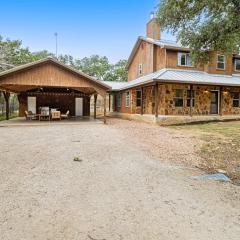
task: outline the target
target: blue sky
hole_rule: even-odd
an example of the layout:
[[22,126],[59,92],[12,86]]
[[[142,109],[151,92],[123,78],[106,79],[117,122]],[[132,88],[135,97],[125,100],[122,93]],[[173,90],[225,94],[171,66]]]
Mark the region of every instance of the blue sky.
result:
[[[58,32],[59,53],[72,55],[76,58],[81,58],[95,54],[108,57],[110,61],[114,63],[120,59],[127,59],[136,40],[139,35],[145,35],[145,26],[150,17],[150,13],[160,0],[62,0],[2,0],[0,6],[0,33],[4,38],[19,39],[23,41],[23,45],[29,47],[31,51],[36,51],[45,49],[51,52],[55,52],[55,44],[54,33]],[[167,39],[172,38],[167,34],[162,32],[162,38]]]

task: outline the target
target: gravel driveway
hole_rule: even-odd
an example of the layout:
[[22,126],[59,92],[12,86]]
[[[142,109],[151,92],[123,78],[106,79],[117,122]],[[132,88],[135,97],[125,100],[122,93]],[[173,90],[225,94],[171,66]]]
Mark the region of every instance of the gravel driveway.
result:
[[[195,155],[196,141],[189,136],[182,135],[166,128],[120,120],[111,120],[109,125],[83,123],[78,125],[13,127],[0,127],[0,240],[31,240],[36,239],[43,240],[47,239],[52,240],[142,240],[179,239],[183,240],[218,239],[239,240],[240,232],[240,188],[228,183],[193,181],[190,176],[201,174],[199,170],[188,167],[187,164],[179,164],[182,158],[184,163],[198,157]],[[79,156],[82,161],[78,162],[73,161],[74,156]],[[153,149],[150,148],[152,138]]]

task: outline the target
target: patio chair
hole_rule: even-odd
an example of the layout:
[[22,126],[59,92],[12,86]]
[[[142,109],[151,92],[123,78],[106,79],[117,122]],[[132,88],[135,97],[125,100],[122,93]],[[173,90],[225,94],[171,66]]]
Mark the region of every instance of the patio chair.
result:
[[25,111],[25,114],[26,120],[32,120],[36,119],[36,114],[33,114],[32,111]]
[[69,112],[70,114],[69,110],[65,113],[67,114],[61,114],[61,119],[68,119],[69,117]]

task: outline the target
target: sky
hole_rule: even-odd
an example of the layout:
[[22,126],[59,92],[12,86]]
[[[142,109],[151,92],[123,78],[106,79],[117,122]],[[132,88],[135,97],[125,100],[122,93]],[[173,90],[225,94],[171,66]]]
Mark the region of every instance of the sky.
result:
[[[145,36],[146,24],[150,19],[150,13],[159,2],[159,0],[0,0],[0,35],[6,38],[22,40],[24,47],[28,47],[32,51],[46,50],[55,53],[55,40],[54,33],[58,32],[58,54],[69,54],[76,58],[88,57],[94,54],[108,57],[110,62],[114,63],[121,59],[127,59],[136,41],[138,36]],[[173,39],[170,34],[163,32],[162,39]]]

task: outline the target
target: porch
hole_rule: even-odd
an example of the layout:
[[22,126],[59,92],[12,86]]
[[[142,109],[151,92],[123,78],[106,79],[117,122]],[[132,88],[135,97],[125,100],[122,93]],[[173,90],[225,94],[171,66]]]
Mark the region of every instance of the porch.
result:
[[[96,120],[96,107],[97,97],[100,96],[104,99],[104,109],[103,114],[105,123],[106,119],[106,97],[107,93],[110,89],[110,87],[102,82],[70,67],[59,62],[52,58],[48,58],[42,60],[14,68],[1,73],[0,76],[0,91],[3,91],[6,104],[6,119],[9,120],[9,101],[10,93],[14,93],[18,96],[19,104],[19,117],[33,115],[40,120],[51,120],[54,111],[57,120],[60,120],[62,115],[74,117],[90,117],[90,98],[94,96],[94,111],[93,116]],[[44,115],[42,110],[42,109],[44,109]]]
[[142,114],[144,115],[138,114],[120,113],[118,112],[112,112],[107,114],[109,115],[107,116],[114,117],[118,117],[123,119],[141,121],[143,122],[157,124],[163,126],[177,125],[181,125],[195,123],[217,122],[234,121],[240,121],[240,115],[207,115],[191,116],[187,115],[183,116],[179,115],[158,115],[158,117],[154,117],[156,116],[152,114]]

